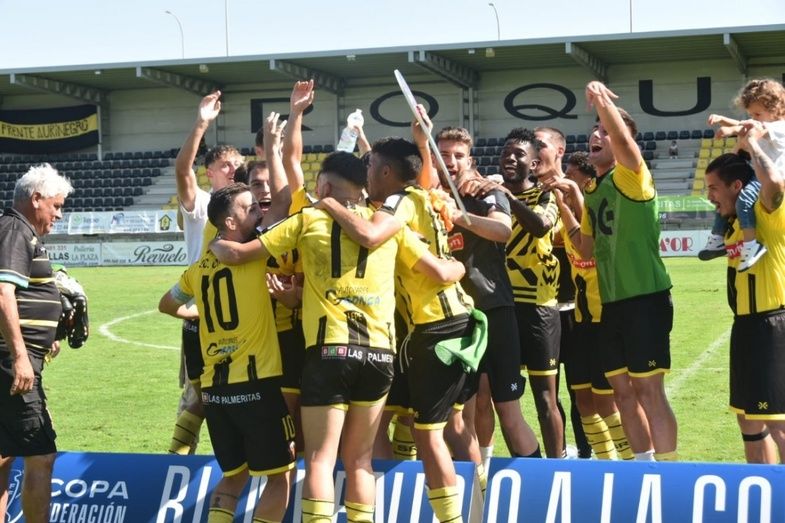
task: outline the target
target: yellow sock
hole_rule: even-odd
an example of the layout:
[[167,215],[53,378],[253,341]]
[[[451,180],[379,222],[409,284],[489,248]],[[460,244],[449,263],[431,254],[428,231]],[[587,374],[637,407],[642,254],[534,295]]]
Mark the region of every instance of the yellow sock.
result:
[[413,436],[409,426],[401,422],[396,418],[394,424],[394,428],[392,442],[393,452],[395,459],[402,460],[415,460],[417,456],[417,452]]
[[487,473],[485,470],[484,465],[481,463],[476,465],[476,472],[481,490],[482,496],[484,500],[487,484]]
[[374,519],[374,505],[369,505],[347,501],[346,500],[345,505],[347,517],[347,523],[373,523]]
[[302,523],[331,523],[334,510],[334,505],[333,501],[329,501],[304,498],[302,498]]
[[587,439],[592,448],[597,459],[608,459],[615,460],[617,456],[615,447],[607,426],[602,417],[595,413],[591,416],[581,417],[581,423]]
[[458,491],[456,486],[433,489],[427,489],[428,498],[435,515],[439,522],[444,523],[463,523],[462,519],[460,501],[458,497]]
[[192,447],[197,439],[203,420],[204,419],[185,410],[179,415],[176,422],[172,439],[170,444],[169,453],[176,454],[185,455],[189,454]]
[[618,411],[613,414],[604,418],[605,423],[612,438],[618,455],[624,460],[634,460],[634,454],[630,447],[622,426],[620,415]]
[[654,457],[656,461],[678,461],[678,453],[674,449],[674,451],[662,453],[656,453],[655,451]]
[[220,508],[210,508],[208,512],[208,516],[207,523],[233,523],[234,519],[234,513],[224,509]]

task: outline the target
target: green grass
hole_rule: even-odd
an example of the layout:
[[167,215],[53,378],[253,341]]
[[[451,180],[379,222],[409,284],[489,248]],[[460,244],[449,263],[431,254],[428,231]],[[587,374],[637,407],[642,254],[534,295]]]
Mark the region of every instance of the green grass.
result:
[[[44,381],[57,431],[59,447],[63,450],[160,453],[168,448],[179,395],[178,381],[179,357],[179,321],[155,312],[159,298],[176,281],[183,269],[179,267],[155,268],[82,268],[69,271],[85,286],[90,299],[91,335],[87,344],[79,350],[71,350],[65,345],[61,354],[45,371]],[[734,416],[728,412],[727,334],[732,318],[726,302],[724,259],[706,263],[695,259],[671,258],[665,261],[674,283],[675,323],[671,338],[673,369],[666,380],[672,405],[679,422],[679,451],[682,459],[694,461],[743,461],[742,448]],[[522,404],[526,418],[539,435],[533,403],[528,388]],[[101,333],[101,326],[129,315],[133,317],[109,326],[110,333],[129,342],[115,341]],[[505,455],[504,444],[497,429],[496,455]],[[200,446],[200,452],[209,452],[206,431],[202,431],[204,444]],[[687,371],[697,361],[700,365]],[[568,427],[568,441],[573,440]]]

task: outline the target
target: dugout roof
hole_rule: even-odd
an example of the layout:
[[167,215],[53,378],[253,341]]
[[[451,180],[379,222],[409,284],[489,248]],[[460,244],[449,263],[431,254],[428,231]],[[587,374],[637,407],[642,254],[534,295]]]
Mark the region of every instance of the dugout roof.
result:
[[290,82],[292,78],[316,78],[321,88],[340,93],[344,87],[372,85],[396,69],[418,80],[444,80],[465,88],[475,87],[483,72],[582,66],[590,70],[596,78],[607,80],[607,67],[624,64],[725,59],[732,61],[743,75],[750,66],[785,66],[785,24],[779,25],[588,36],[476,42],[468,43],[245,56],[215,57],[196,59],[137,62],[0,70],[0,108],[3,96],[24,95],[36,90],[56,93],[92,103],[104,104],[110,91],[158,87],[163,84],[201,94],[226,85]]

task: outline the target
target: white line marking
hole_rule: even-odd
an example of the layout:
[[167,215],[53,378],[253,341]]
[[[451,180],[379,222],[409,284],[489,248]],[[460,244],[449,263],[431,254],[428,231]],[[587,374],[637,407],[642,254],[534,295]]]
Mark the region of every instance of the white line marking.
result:
[[713,355],[715,351],[726,344],[730,338],[731,328],[729,328],[724,332],[707,347],[693,362],[689,367],[678,372],[678,376],[666,384],[666,394],[671,395],[677,393],[686,380],[698,371],[707,369],[702,364]]
[[104,324],[99,327],[99,333],[104,336],[116,342],[134,345],[151,348],[171,350],[175,350],[180,351],[179,347],[151,344],[136,341],[128,340],[114,334],[110,331],[110,327],[128,320],[147,315],[158,313],[155,309],[118,318]]

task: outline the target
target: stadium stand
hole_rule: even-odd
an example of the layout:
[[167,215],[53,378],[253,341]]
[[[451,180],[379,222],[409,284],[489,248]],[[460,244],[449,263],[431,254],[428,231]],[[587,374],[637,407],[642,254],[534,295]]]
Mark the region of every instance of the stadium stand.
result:
[[72,181],[75,191],[66,201],[65,211],[116,211],[128,209],[137,201],[171,163],[171,159],[176,152],[168,151],[108,152],[101,161],[95,153],[76,153],[46,156],[40,155],[0,155],[0,183],[2,187],[2,207],[10,206],[13,198],[13,189],[17,179],[27,171],[31,165],[47,162],[51,164]]

